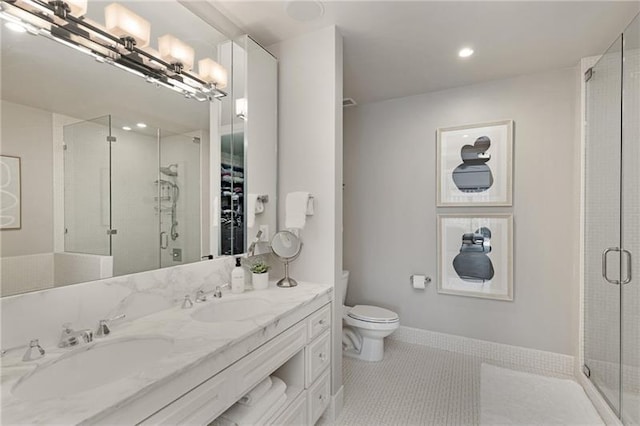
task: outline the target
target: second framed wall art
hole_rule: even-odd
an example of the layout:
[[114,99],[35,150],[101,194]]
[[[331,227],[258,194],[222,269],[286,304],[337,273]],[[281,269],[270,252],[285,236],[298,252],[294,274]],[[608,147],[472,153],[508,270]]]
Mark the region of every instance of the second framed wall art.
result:
[[462,206],[512,206],[512,161],[513,139],[513,120],[502,121],[437,129],[437,207]]
[[437,230],[438,276],[438,292],[450,294],[513,301],[513,262],[512,258],[513,242],[513,220],[511,214],[439,214]]

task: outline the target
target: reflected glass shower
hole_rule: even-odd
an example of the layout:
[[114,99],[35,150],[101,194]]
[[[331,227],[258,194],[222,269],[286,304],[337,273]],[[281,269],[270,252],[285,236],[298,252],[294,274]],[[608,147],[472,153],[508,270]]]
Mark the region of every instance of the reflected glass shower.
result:
[[640,18],[636,18],[586,74],[586,92],[585,211],[584,356],[584,371],[624,424],[640,424],[640,287],[636,276],[640,271],[640,130]]
[[200,153],[200,132],[178,134],[150,126],[139,127],[127,120],[111,116],[65,125],[63,132],[65,144],[64,165],[65,187],[65,252],[111,256],[113,260],[113,276],[149,270],[200,260],[200,178],[201,174]]

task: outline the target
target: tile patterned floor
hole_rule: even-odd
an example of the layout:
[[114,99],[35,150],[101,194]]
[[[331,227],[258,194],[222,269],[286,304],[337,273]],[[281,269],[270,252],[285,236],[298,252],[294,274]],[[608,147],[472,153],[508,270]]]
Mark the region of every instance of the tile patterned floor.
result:
[[[385,360],[379,363],[368,363],[348,358],[343,358],[344,408],[336,423],[341,426],[362,425],[461,425],[478,424],[480,415],[480,367],[483,362],[497,364],[480,358],[387,339],[385,343]],[[546,374],[532,369],[504,365],[500,366],[540,374]],[[556,377],[567,377],[555,374]]]

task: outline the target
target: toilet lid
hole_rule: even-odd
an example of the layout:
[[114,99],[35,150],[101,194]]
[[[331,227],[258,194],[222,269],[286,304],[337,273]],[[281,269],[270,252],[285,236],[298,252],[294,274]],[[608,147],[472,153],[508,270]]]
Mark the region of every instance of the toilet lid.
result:
[[399,320],[398,315],[394,312],[383,308],[366,305],[357,305],[348,312],[348,316],[355,319],[367,322],[386,323],[396,322]]

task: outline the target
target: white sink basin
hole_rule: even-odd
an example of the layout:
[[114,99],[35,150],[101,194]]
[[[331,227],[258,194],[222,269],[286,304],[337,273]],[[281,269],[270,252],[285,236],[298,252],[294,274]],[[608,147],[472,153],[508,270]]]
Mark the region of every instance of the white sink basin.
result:
[[102,342],[95,342],[86,346],[80,347],[50,363],[39,366],[30,374],[22,378],[13,388],[13,396],[25,400],[37,400],[56,397],[62,397],[82,392],[107,384],[140,371],[155,361],[163,357],[171,350],[173,343],[170,339],[160,336],[125,338]]
[[241,299],[224,301],[215,301],[205,302],[206,305],[192,313],[192,318],[199,321],[208,322],[225,322],[249,320],[269,312],[271,304],[264,299],[252,298]]

